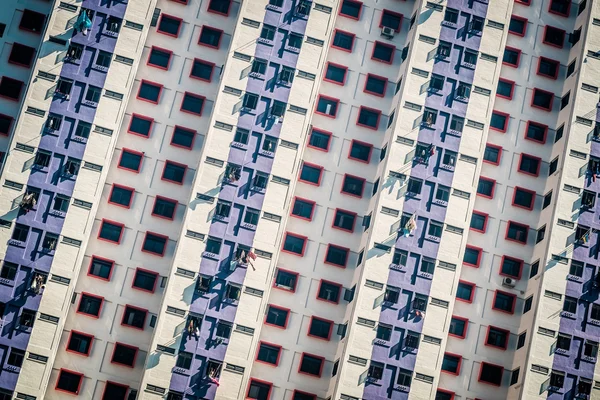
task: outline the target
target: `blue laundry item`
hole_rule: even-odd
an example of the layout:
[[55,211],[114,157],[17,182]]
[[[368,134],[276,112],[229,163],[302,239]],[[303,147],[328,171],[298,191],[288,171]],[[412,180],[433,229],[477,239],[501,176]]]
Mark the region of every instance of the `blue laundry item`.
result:
[[75,29],[82,32],[82,33],[86,34],[88,29],[92,27],[92,22],[89,18],[86,11],[82,11],[79,16],[74,26]]

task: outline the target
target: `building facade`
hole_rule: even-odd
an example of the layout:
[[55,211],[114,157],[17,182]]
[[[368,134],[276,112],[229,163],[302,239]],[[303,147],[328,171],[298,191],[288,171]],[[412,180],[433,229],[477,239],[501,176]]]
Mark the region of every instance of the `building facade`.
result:
[[5,50],[0,78],[0,141],[2,164],[0,195],[1,399],[253,399],[257,400],[358,399],[600,399],[600,372],[596,371],[600,331],[599,223],[596,218],[600,165],[599,91],[600,69],[600,3],[592,0],[314,0],[10,0],[0,12],[0,42]]

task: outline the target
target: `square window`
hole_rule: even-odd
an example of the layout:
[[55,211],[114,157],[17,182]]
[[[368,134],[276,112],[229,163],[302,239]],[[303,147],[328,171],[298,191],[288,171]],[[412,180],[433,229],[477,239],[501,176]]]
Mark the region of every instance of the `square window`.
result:
[[99,66],[106,68],[109,68],[112,60],[112,53],[107,52],[103,51],[99,51],[98,55],[96,59],[96,65]]
[[20,350],[15,348],[11,348],[9,356],[6,362],[7,364],[14,367],[21,368],[23,361],[24,361],[25,351]]
[[190,77],[198,79],[204,81],[209,82],[211,81],[214,68],[214,63],[213,63],[198,59],[193,60],[192,68],[190,73]]
[[363,91],[370,94],[380,97],[385,97],[386,87],[388,82],[387,78],[371,74],[367,74],[365,85]]
[[69,393],[73,394],[78,395],[83,379],[84,375],[82,374],[64,369],[60,369],[56,385],[55,390]]
[[279,357],[281,352],[281,347],[270,343],[260,342],[259,347],[257,354],[256,360],[265,363],[277,366],[279,361]]
[[284,240],[283,247],[282,251],[289,253],[295,254],[301,256],[305,255],[304,254],[307,238],[302,236],[296,235],[290,233],[286,233]]
[[183,113],[184,112],[201,116],[203,107],[205,101],[205,97],[186,92],[183,97],[182,103],[180,109]]
[[323,168],[315,165],[304,162],[301,169],[299,180],[306,183],[314,185],[319,186],[320,184]]
[[466,246],[465,251],[463,259],[463,264],[474,267],[478,268],[479,267],[482,251],[482,249],[480,248],[475,247],[471,246]]
[[12,127],[13,118],[7,115],[1,114],[0,115],[0,135],[9,136],[11,125]]
[[570,8],[571,4],[571,0],[551,0],[550,5],[548,11],[549,13],[556,14],[561,16],[568,17],[569,15]]
[[499,311],[506,312],[513,315],[516,301],[516,296],[509,293],[503,292],[497,290],[495,293],[492,308]]
[[301,48],[302,44],[303,36],[298,34],[292,33],[290,33],[287,40],[288,40],[287,46],[292,48],[299,49]]
[[16,224],[10,239],[15,240],[21,242],[26,242],[29,231],[29,226],[17,223]]
[[515,15],[512,15],[510,20],[509,27],[509,32],[515,35],[523,37],[526,33],[527,26],[528,20],[525,18],[520,17]]
[[351,159],[369,164],[372,151],[372,145],[367,143],[361,142],[352,139],[348,156],[349,159]]
[[222,35],[223,35],[223,31],[219,29],[206,26],[203,26],[200,33],[199,40],[198,44],[217,49],[219,48]]
[[512,205],[530,210],[532,210],[535,202],[536,192],[525,189],[519,187],[515,187],[513,195]]
[[102,91],[102,89],[98,87],[93,86],[89,85],[87,89],[85,97],[85,100],[92,103],[96,103],[97,104],[99,102]]
[[142,79],[139,89],[138,93],[137,98],[143,101],[146,101],[154,104],[158,104],[160,96],[163,86],[159,84],[143,80]]
[[88,275],[108,281],[110,280],[112,274],[112,270],[114,265],[114,261],[102,258],[96,256],[92,256],[90,264],[88,271]]
[[484,162],[496,165],[499,165],[501,157],[502,149],[502,148],[488,143],[486,146],[484,153]]
[[506,47],[504,51],[503,58],[503,64],[506,65],[510,66],[515,67],[515,68],[519,66],[521,51],[521,50],[509,47]]
[[139,153],[132,150],[127,149],[123,149],[119,160],[118,167],[124,169],[136,172],[140,171],[143,158],[143,153]]
[[489,326],[487,332],[485,344],[489,346],[496,347],[501,349],[506,350],[508,343],[508,339],[510,335],[510,332],[506,330],[492,326]]
[[319,288],[317,294],[317,299],[333,303],[338,304],[342,287],[342,286],[336,283],[323,280],[321,280]]
[[548,129],[548,126],[531,121],[528,121],[525,132],[526,132],[525,137],[526,139],[537,142],[543,144],[545,143]]
[[228,16],[229,14],[230,7],[231,3],[231,0],[210,0],[207,10],[212,13],[220,14],[221,15]]
[[119,244],[121,240],[124,229],[124,225],[116,222],[112,222],[107,220],[102,220],[102,221],[98,236],[99,239],[108,241]]
[[66,351],[76,353],[87,356],[90,354],[92,343],[94,337],[77,331],[71,331],[68,342]]
[[110,203],[128,208],[130,207],[133,196],[135,189],[115,184],[113,184],[109,198],[108,202]]
[[322,357],[305,353],[303,353],[301,358],[299,371],[297,372],[310,375],[320,377],[322,372],[322,368],[324,364],[325,359]]
[[78,121],[77,126],[75,132],[75,137],[83,138],[87,139],[88,138],[91,131],[91,124],[82,121]]
[[320,94],[317,102],[316,113],[322,115],[334,118],[336,117],[339,105],[339,100],[321,95]]
[[154,205],[152,211],[152,215],[155,216],[165,218],[171,220],[173,220],[178,202],[175,200],[159,196],[157,196],[155,200]]
[[554,94],[534,87],[532,96],[531,105],[532,107],[542,109],[546,111],[551,111],[553,107]]
[[308,336],[314,337],[326,340],[330,340],[332,330],[334,325],[333,321],[323,319],[312,316],[311,320],[309,325]]
[[155,234],[156,233],[147,232],[145,236],[144,241],[142,247],[142,252],[145,252],[160,256],[163,256],[165,252],[167,243],[168,241],[168,237],[163,235]]
[[560,67],[560,62],[558,61],[543,57],[540,57],[538,62],[537,75],[544,76],[553,79],[557,79]]
[[113,353],[111,359],[111,363],[118,364],[133,368],[134,367],[138,349],[137,347],[127,345],[116,342],[114,348]]
[[364,189],[365,183],[365,179],[354,176],[349,175],[345,174],[343,182],[341,192],[353,196],[358,197],[362,197]]
[[387,44],[377,41],[376,40],[373,46],[373,51],[371,57],[373,60],[388,64],[392,64],[396,47],[392,45]]
[[506,256],[503,256],[502,258],[500,270],[500,275],[512,277],[516,279],[520,279],[522,271],[523,264],[523,260],[518,259]]
[[480,196],[492,199],[494,197],[495,187],[496,182],[495,180],[483,177],[480,177],[479,180],[477,188],[477,195]]
[[509,100],[513,98],[515,82],[504,79],[499,79],[497,87],[497,91],[496,96],[499,97],[504,98]]
[[274,326],[279,327],[285,329],[287,326],[289,314],[289,310],[271,305],[268,305],[267,310],[267,314],[265,320],[265,324]]
[[543,38],[543,43],[558,48],[562,48],[564,44],[565,35],[565,31],[561,29],[547,25],[545,28]]
[[46,19],[46,15],[28,9],[24,9],[19,26],[19,29],[25,30],[31,32],[38,34],[42,33],[45,23]]
[[298,274],[293,272],[287,271],[279,268],[276,270],[276,274],[274,282],[273,287],[285,290],[294,292],[295,291],[298,278]]
[[312,220],[312,216],[314,211],[315,206],[315,202],[308,200],[299,198],[295,198],[291,214],[296,217],[308,220]]
[[68,209],[70,201],[70,197],[68,197],[61,195],[56,195],[54,199],[53,210],[65,213],[69,210]]
[[476,52],[465,50],[464,55],[463,63],[472,68],[476,65],[477,61],[478,53]]
[[273,26],[267,24],[263,24],[263,28],[260,35],[260,38],[270,41],[273,41],[277,28]]
[[478,232],[485,233],[487,225],[488,215],[489,214],[482,213],[475,211],[473,211],[473,212],[470,224],[470,229]]
[[300,390],[294,390],[292,398],[292,400],[317,400],[317,396],[313,394],[308,393],[299,391]]
[[81,313],[95,318],[99,318],[101,310],[103,303],[103,297],[95,296],[88,293],[82,292],[80,300],[77,311],[77,313]]
[[158,278],[158,274],[154,272],[138,268],[137,267],[132,286],[132,287],[141,290],[153,293],[155,290],[156,283]]
[[503,373],[504,369],[502,366],[495,365],[484,362],[482,362],[480,367],[479,380],[481,382],[490,384],[496,386],[501,386]]
[[81,160],[74,159],[70,157],[67,160],[66,164],[64,166],[64,174],[67,176],[72,177],[77,175],[79,171],[79,169],[81,165]]
[[342,3],[339,14],[352,19],[359,20],[360,18],[362,7],[362,2],[353,0],[343,0]]
[[36,50],[34,48],[20,44],[15,42],[12,46],[11,51],[9,55],[8,61],[10,63],[25,67],[30,67]]
[[513,241],[523,244],[527,244],[527,239],[529,226],[514,222],[515,221],[508,221],[507,225],[507,229],[505,237],[506,240]]
[[178,37],[182,23],[182,19],[172,16],[166,14],[162,14],[160,20],[158,24],[157,31],[163,34],[174,37]]
[[151,137],[150,136],[151,129],[153,125],[154,119],[152,118],[136,114],[132,114],[132,117],[129,125],[128,132],[137,135],[147,138]]
[[173,132],[170,144],[173,146],[182,148],[187,149],[192,149],[196,134],[196,131],[178,126],[174,126]]
[[525,154],[521,154],[520,160],[519,162],[518,171],[526,174],[538,177],[541,163],[541,159],[537,157]]
[[340,50],[348,52],[352,52],[355,35],[351,33],[338,30],[336,30],[333,39],[332,43],[332,47]]
[[24,84],[23,82],[13,79],[12,79],[5,76],[0,79],[0,96],[13,101],[19,101],[20,97]]
[[449,331],[449,335],[460,338],[466,338],[466,333],[468,322],[468,320],[459,317],[453,316],[450,323]]
[[246,397],[247,399],[258,400],[269,400],[272,384],[254,379],[251,378]]
[[123,325],[132,327],[138,329],[143,330],[144,328],[147,312],[147,310],[135,307],[130,305],[126,305],[121,323]]
[[375,130],[379,129],[378,128],[381,115],[381,111],[374,109],[361,106],[359,110],[356,125]]
[[167,181],[179,184],[183,183],[187,168],[187,166],[182,164],[176,163],[172,161],[166,161],[163,171],[161,179]]
[[462,358],[461,356],[449,353],[445,353],[444,356],[441,369],[444,372],[449,373],[455,375],[459,375]]
[[340,85],[344,85],[345,83],[347,72],[347,67],[329,62],[327,63],[325,75],[324,80],[330,82]]
[[459,11],[455,9],[447,7],[444,16],[444,21],[452,24],[456,24],[458,21]]
[[329,244],[326,252],[325,259],[325,263],[336,266],[345,268],[350,250],[347,248],[342,247],[330,244]]
[[350,232],[353,232],[356,218],[356,213],[343,210],[337,209],[336,208],[332,227]]
[[331,140],[331,133],[323,131],[313,128],[310,135],[308,146],[315,149],[324,151],[328,151]]
[[381,18],[379,26],[380,28],[385,27],[392,28],[396,32],[400,32],[402,20],[404,15],[385,9],[384,8]]
[[468,303],[472,302],[476,289],[475,284],[463,281],[460,281],[457,288],[456,298],[461,301],[464,301]]
[[499,111],[493,111],[490,122],[490,129],[492,129],[501,132],[506,132],[510,118],[510,115]]

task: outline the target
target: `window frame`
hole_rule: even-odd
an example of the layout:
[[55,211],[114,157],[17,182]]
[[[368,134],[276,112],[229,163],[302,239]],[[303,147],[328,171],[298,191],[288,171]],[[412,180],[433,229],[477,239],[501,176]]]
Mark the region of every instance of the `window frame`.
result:
[[[263,323],[265,325],[274,327],[280,329],[287,329],[291,312],[291,310],[287,308],[279,306],[277,306],[271,303],[270,302],[267,306],[267,310]],[[273,308],[287,312],[286,313],[286,318],[283,326],[278,325],[267,322],[267,319],[270,308]]]
[[379,28],[383,28],[384,27],[383,23],[383,19],[386,13],[393,17],[399,17],[399,21],[398,26],[393,30],[397,33],[400,32],[400,31],[402,27],[402,23],[404,18],[403,14],[389,10],[390,9],[383,9],[381,15],[379,22]]
[[332,132],[327,131],[317,128],[313,127],[311,130],[311,136],[315,131],[319,134],[326,136],[328,136],[327,148],[323,148],[312,145],[311,143],[310,136],[307,143],[307,147],[310,148],[317,150],[317,151],[328,152],[330,148],[332,140],[333,135]]
[[[213,75],[215,66],[215,63],[198,58],[194,58],[191,65],[190,70],[189,77],[192,79],[201,81],[206,82],[212,82]],[[210,68],[210,73],[208,78],[198,77],[200,76],[193,75],[194,65],[195,67],[196,63],[211,67]]]
[[[183,185],[184,184],[188,169],[189,169],[187,165],[170,160],[166,159],[165,162],[162,173],[161,174],[161,181],[172,183],[179,185]],[[182,178],[181,182],[169,179],[164,177],[165,172],[168,165],[172,165],[176,167],[183,167],[184,169]]]
[[[343,178],[341,187],[340,192],[342,194],[361,199],[363,198],[366,181],[366,179],[355,175],[348,174],[346,173]],[[362,184],[362,189],[360,195],[358,195],[344,191],[344,184],[346,180],[347,177],[349,177],[357,179],[362,181],[363,185]]]
[[228,4],[227,11],[226,13],[220,12],[222,11],[211,10],[210,7],[212,3],[215,0],[210,0],[207,6],[207,12],[210,13],[219,15],[227,17],[230,15],[232,1],[231,0],[227,0]]
[[450,320],[455,319],[464,322],[464,327],[462,336],[452,333],[451,334],[449,330],[448,336],[454,337],[460,339],[465,339],[467,334],[469,320],[470,319],[461,317],[454,315],[452,315]]
[[490,124],[489,129],[500,132],[504,133],[507,131],[510,119],[510,114],[496,110],[492,110],[492,118],[494,114],[496,114],[505,118],[504,124],[505,125],[501,128],[496,127],[491,124],[491,117],[490,120]]
[[[453,353],[445,352],[444,354],[444,358],[442,359],[442,363],[440,367],[440,371],[443,373],[450,374],[450,375],[459,376],[460,374],[461,367],[463,358],[461,355]],[[443,362],[446,355],[458,359],[458,363],[457,365],[456,372],[454,372],[442,369],[443,365]]]
[[498,158],[497,162],[493,162],[485,159],[484,157],[481,162],[485,163],[498,166],[501,162],[501,158],[503,150],[503,147],[493,144],[488,142],[487,144],[486,142],[486,147],[494,148],[494,149],[498,150]]
[[[347,67],[343,65],[331,62],[327,62],[327,64],[325,68],[324,69],[323,81],[332,83],[333,84],[341,86],[344,86],[346,82],[348,74],[348,67]],[[327,73],[330,66],[335,67],[333,68],[343,69],[344,71],[343,78],[341,82],[328,78],[327,77]]]
[[[120,245],[123,238],[123,236],[125,229],[125,224],[116,221],[103,218],[101,221],[98,231],[97,240],[104,241],[110,243],[117,244],[115,245]],[[105,223],[111,224],[112,225],[119,226],[121,229],[118,240],[116,241],[101,237],[102,230]]]
[[[111,190],[107,199],[107,203],[120,207],[128,209],[130,209],[132,204],[135,193],[135,188],[113,183],[112,187],[111,185]],[[131,192],[131,196],[127,205],[122,204],[111,201],[112,196],[115,188],[122,189]]]
[[[169,143],[171,146],[187,150],[192,150],[194,146],[196,135],[197,137],[197,131],[189,128],[184,127],[179,125],[175,125],[172,132],[171,139]],[[178,130],[187,132],[192,134],[192,140],[190,146],[185,146],[181,144],[175,143],[173,141]]]
[[[26,68],[30,68],[37,51],[36,49],[26,45],[17,42],[13,42],[8,58],[8,63],[17,66]],[[16,49],[17,52],[26,50],[31,52],[29,58],[29,62],[26,64],[11,60],[11,56]]]
[[[160,276],[157,272],[142,268],[138,267],[137,267],[134,274],[132,281],[131,287],[132,289],[141,291],[149,293],[155,293],[156,287],[157,284]],[[147,289],[136,286],[135,285],[134,287],[137,274],[140,271],[149,275],[154,275],[155,279],[154,281],[153,288],[151,289]]]
[[[302,166],[299,172],[298,181],[307,184],[314,186],[320,186],[323,175],[324,167],[321,166],[316,164],[309,163],[305,161],[303,161]],[[306,180],[302,178],[302,170],[305,165],[309,167],[310,168],[318,169],[319,171],[319,177],[317,183]]]
[[[546,25],[545,24],[544,29],[542,36],[542,43],[549,46],[560,49],[563,49],[565,45],[566,33],[566,31],[562,29],[550,25]],[[559,44],[555,44],[551,42],[546,41],[546,35],[548,31],[549,28],[558,32],[556,33],[562,33],[562,42],[559,46]]]
[[[396,46],[376,40],[375,40],[373,44],[373,49],[371,53],[371,60],[385,64],[390,65],[392,65],[395,57],[396,50],[397,50]],[[377,48],[377,46],[385,47],[392,50],[391,56],[389,60],[386,60],[378,58],[374,58],[375,52]]]
[[[335,267],[344,269],[347,267],[348,261],[351,251],[349,248],[342,246],[337,245],[330,243],[328,243],[325,253],[323,263],[327,265],[330,265]],[[327,261],[327,257],[331,248],[333,248],[346,251],[346,255],[344,260],[344,264],[337,264],[330,261]]]
[[[547,125],[539,123],[534,121],[528,120],[525,129],[524,139],[530,141],[541,144],[545,144],[547,139],[547,136],[549,128]],[[543,138],[542,140],[538,140],[534,138],[528,137],[529,127],[533,125],[543,129],[544,129]]]
[[517,53],[517,59],[516,64],[511,64],[505,61],[504,60],[504,55],[503,53],[502,65],[506,65],[506,66],[514,68],[518,68],[520,64],[521,52],[521,50],[513,47],[507,46],[505,46],[505,51],[507,50],[512,51]]
[[514,14],[511,15],[511,20],[514,19],[524,23],[524,27],[522,32],[515,32],[510,30],[510,20],[509,22],[509,26],[508,33],[511,34],[515,35],[519,37],[525,37],[527,30],[528,19],[519,16]]
[[471,267],[478,268],[480,267],[483,250],[482,248],[470,245],[466,245],[465,249],[465,253],[467,249],[476,250],[478,251],[477,263],[475,264],[474,264],[464,261],[464,255],[463,258],[462,264],[464,264]]
[[[331,44],[331,48],[334,48],[345,52],[352,53],[356,37],[356,35],[350,32],[338,29],[335,29],[332,38]],[[344,35],[350,36],[352,39],[351,47],[352,48],[348,49],[334,45],[336,35],[338,32]]]
[[[176,215],[178,203],[178,201],[174,199],[158,195],[156,195],[154,203],[151,210],[151,215],[155,217],[167,220],[173,221]],[[169,217],[170,216],[159,215],[161,214],[155,214],[154,211],[156,204],[159,200],[174,204],[174,208],[173,215]]]
[[[553,108],[554,98],[555,97],[554,93],[544,90],[543,90],[536,87],[534,89],[533,87],[531,98],[530,107],[542,110],[548,112],[552,112]],[[539,92],[546,95],[550,95],[551,99],[549,108],[545,108],[542,106],[534,104],[535,95],[538,91]]]
[[[129,149],[130,148],[122,148],[121,152],[117,166],[118,169],[120,169],[136,173],[140,173],[142,166],[145,154],[144,153]],[[141,157],[139,165],[137,170],[135,169],[129,168],[121,165],[122,160],[125,153],[136,155]]]
[[[176,38],[179,37],[183,23],[183,19],[180,18],[169,14],[163,13],[162,13],[156,27],[156,32],[164,35]],[[164,31],[161,31],[160,28],[162,21],[165,17],[172,20],[178,21],[179,23],[177,31],[175,34]]]
[[[500,262],[499,269],[499,275],[509,277],[518,280],[520,280],[522,276],[524,264],[524,260],[509,256],[503,255]],[[519,264],[519,270],[518,275],[511,275],[504,272],[503,271],[504,260],[509,260],[515,262]]]
[[[488,327],[486,331],[486,337],[484,342],[484,346],[490,347],[504,351],[508,350],[508,345],[510,338],[510,331],[505,329],[490,325],[488,325]],[[505,334],[504,346],[499,346],[492,344],[488,343],[489,337],[492,330],[493,329],[499,331],[500,331]]]
[[[130,368],[135,368],[135,363],[137,359],[137,356],[139,352],[139,348],[135,346],[130,345],[120,342],[116,342],[113,346],[113,351],[110,359],[110,363]],[[113,360],[117,349],[117,346],[120,346],[135,350],[134,357],[132,361],[132,365],[127,364],[119,362]]]
[[[143,241],[142,240],[141,252],[152,255],[158,256],[163,258],[165,254],[169,243],[169,238],[168,236],[149,231],[146,231]],[[157,237],[163,239],[165,239],[165,244],[163,248],[162,253],[157,253],[144,249],[145,244],[147,239],[149,235]]]
[[[537,192],[533,191],[523,188],[524,187],[515,186],[513,190],[513,194],[512,198],[511,205],[515,207],[525,209],[530,211],[534,209]],[[525,206],[515,203],[515,200],[517,195],[517,191],[520,191],[527,192],[532,195],[532,199],[530,205],[531,206]]]
[[[312,315],[310,318],[308,326],[307,335],[309,337],[325,341],[330,341],[333,330],[335,323],[334,321]],[[329,323],[329,329],[328,333],[327,338],[324,338],[319,336],[313,335],[310,333],[312,324],[314,320],[317,320]]]
[[[123,326],[134,329],[139,330],[145,330],[145,326],[146,320],[148,316],[149,311],[146,309],[139,307],[134,306],[126,303],[123,309],[123,313],[120,325]],[[141,328],[133,325],[131,325],[124,323],[126,314],[127,308],[131,308],[131,309],[144,312],[144,318],[142,322],[142,326]]]
[[[477,196],[489,199],[493,199],[495,194],[496,182],[496,180],[489,178],[480,175],[479,180],[490,182],[492,183],[492,187],[491,194],[489,195],[481,193],[479,193],[476,189],[476,196]],[[479,181],[478,180],[478,183],[479,185]]]
[[[342,288],[343,290],[343,285],[339,284],[339,283],[327,280],[321,279],[319,283],[319,286],[316,293],[316,300],[326,302],[332,304],[336,304],[336,305],[340,303]],[[338,292],[337,301],[328,300],[320,297],[319,296],[323,283],[334,286],[338,286]]]
[[[279,363],[281,356],[282,350],[282,346],[269,342],[263,341],[259,341],[256,353],[255,362],[259,363],[276,367],[280,364]],[[263,360],[261,360],[257,357],[259,357],[261,347],[263,344],[267,346],[269,346],[273,348],[277,348],[278,352],[276,361],[274,364]]]
[[498,93],[498,90],[496,93],[496,97],[503,98],[503,99],[512,100],[514,96],[514,91],[516,84],[516,82],[508,79],[503,78],[499,78],[498,82],[501,83],[499,82],[507,83],[511,85],[511,89],[509,97]]
[[[197,43],[200,46],[202,46],[214,49],[220,49],[220,45],[221,45],[224,34],[224,31],[220,29],[211,26],[205,25],[204,24],[200,30],[200,31]],[[219,38],[218,42],[216,46],[214,45],[208,44],[201,42],[201,39],[204,32],[205,28],[212,31],[216,33],[217,31],[219,34]]]
[[[169,70],[171,64],[173,52],[164,48],[156,46],[152,46],[149,52],[148,57],[146,63],[146,65],[151,67],[167,71]],[[151,63],[151,60],[152,54],[154,50],[168,54],[169,56],[168,62],[166,67],[156,64]]]
[[10,134],[14,119],[12,116],[0,113],[0,119],[6,121],[7,121],[7,128],[6,132],[2,131],[0,131],[0,135],[8,137]]
[[[372,130],[377,131],[379,127],[381,121],[382,111],[374,108],[368,107],[361,105],[357,113],[356,125],[364,128]],[[360,123],[360,119],[362,111],[373,112],[378,115],[377,116],[377,120],[375,126],[368,125]]]
[[[529,230],[530,229],[529,225],[523,224],[510,220],[508,220],[506,224],[505,240],[508,241],[520,244],[521,245],[527,245],[528,240]],[[525,229],[525,241],[523,242],[508,237],[509,232],[511,225],[512,223],[518,227],[526,228]]]
[[255,382],[261,385],[268,386],[268,390],[266,399],[269,400],[272,391],[273,385],[271,382],[269,382],[254,378],[250,377],[252,378],[249,379],[248,388],[246,392],[246,397],[244,398],[250,400],[254,399],[248,396],[250,396],[250,391],[252,387],[252,383]]
[[[92,335],[80,331],[74,330],[69,331],[69,336],[65,349],[66,352],[80,355],[85,357],[89,357],[90,354],[92,349],[93,343],[95,337]],[[69,349],[69,346],[73,337],[73,334],[87,337],[90,340],[88,349],[86,353],[83,353],[75,350]]]
[[[298,368],[298,374],[311,376],[320,378],[322,375],[323,369],[325,362],[325,358],[317,355],[305,352],[302,352]],[[305,356],[307,356],[321,361],[319,370],[318,374],[313,374],[306,372],[302,371],[302,366]]]
[[[71,395],[79,395],[81,388],[85,375],[81,373],[67,369],[63,368],[62,367],[59,371],[54,389],[56,391],[67,393]],[[59,388],[60,379],[63,373],[64,372],[73,375],[78,376],[79,378],[79,382],[77,390],[74,392],[72,392],[68,390]]]
[[[540,56],[538,60],[537,70],[536,71],[536,75],[548,78],[553,80],[557,80],[560,70],[560,61],[541,56]],[[541,68],[542,62],[545,62],[550,64],[554,64],[556,67],[554,75],[548,75],[540,72]]]
[[[476,288],[476,284],[474,283],[463,280],[459,280],[457,287],[457,291],[455,297],[456,301],[458,301],[468,303],[472,303],[475,294]],[[464,299],[460,297],[458,297],[458,286],[462,284],[466,286],[469,286],[471,290],[469,299]]]
[[[513,315],[516,307],[517,297],[516,295],[504,291],[498,290],[494,291],[494,296],[492,302],[492,310],[493,310],[507,314]],[[496,308],[495,305],[498,293],[500,293],[507,296],[512,298],[513,299],[512,303],[512,307],[511,311],[500,309],[502,308]]]
[[[303,257],[306,250],[307,245],[308,241],[308,237],[286,231],[285,235],[282,241],[282,245],[281,252],[301,257]],[[288,250],[285,249],[285,246],[286,240],[288,236],[298,238],[303,240],[303,244],[302,248],[301,253],[296,253],[292,251]]]
[[[90,262],[88,266],[88,268],[87,275],[93,278],[102,280],[107,282],[111,280],[113,271],[114,271],[115,261],[94,255],[93,254],[90,258]],[[91,273],[93,264],[95,259],[99,261],[109,263],[111,264],[108,278],[104,278],[100,276]]]
[[[527,175],[535,177],[539,177],[542,161],[542,159],[538,157],[529,154],[523,153],[521,153],[519,158],[519,162],[517,166],[517,172]],[[532,173],[527,171],[524,171],[520,169],[523,159],[524,156],[538,161],[538,164],[536,173]]]
[[[350,143],[348,154],[347,158],[358,162],[366,164],[370,164],[370,162],[373,152],[373,145],[370,143],[365,142],[353,139],[352,139]],[[359,159],[361,158],[352,157],[352,150],[353,146],[356,142],[359,146],[368,147],[369,149],[367,160]]]
[[[365,83],[363,88],[363,92],[377,97],[384,98],[387,90],[388,79],[385,77],[378,75],[370,73],[368,73],[365,78]],[[368,82],[370,78],[381,81],[384,81],[383,92],[383,93],[374,92],[367,89]]]
[[[75,310],[76,314],[80,314],[91,318],[98,319],[100,318],[101,314],[104,304],[104,297],[92,294],[92,293],[82,291],[79,300],[76,311]],[[95,298],[100,300],[100,306],[99,304],[98,314],[96,315],[84,312],[85,311],[80,311],[81,306],[84,296],[87,297]]]
[[[315,103],[315,109],[314,113],[325,117],[334,119],[337,117],[340,107],[341,103],[340,99],[321,94],[319,94]],[[325,112],[321,111],[318,110],[319,106],[319,102],[321,99],[335,103],[335,111],[333,115]]]
[[[153,126],[154,126],[154,119],[150,117],[147,117],[143,115],[135,113],[132,113],[127,130],[127,133],[144,138],[145,139],[149,139],[151,135]],[[148,129],[148,134],[146,135],[143,134],[132,130],[132,126],[134,121],[134,119],[144,120],[142,121],[150,122],[150,125]]]
[[2,76],[0,79],[0,88],[1,88],[4,81],[9,81],[13,83],[18,83],[20,84],[19,91],[17,95],[17,97],[12,97],[2,94],[0,94],[0,98],[3,98],[10,101],[16,102],[20,102],[23,91],[25,84],[24,82],[17,79],[14,79],[7,76]]
[[[496,387],[500,387],[502,384],[502,380],[504,372],[504,367],[503,367],[499,365],[486,362],[481,362],[480,370],[478,376],[478,382]],[[484,365],[489,365],[498,368],[502,369],[501,370],[500,384],[496,384],[486,381],[481,380],[482,375],[483,371]]]
[[[345,231],[346,232],[353,233],[356,226],[356,221],[358,217],[357,213],[347,210],[339,208],[336,208],[334,211],[332,221],[331,228],[337,230]],[[338,212],[340,212],[348,215],[353,217],[352,226],[352,228],[348,229],[335,225],[336,218]]]
[[[136,99],[141,101],[150,103],[151,104],[158,105],[160,102],[161,97],[164,87],[162,84],[147,80],[143,79],[140,82],[138,90],[136,95]],[[142,97],[141,98],[141,93],[143,85],[147,85],[157,87],[159,90],[158,95],[156,100],[147,99]]]
[[[312,221],[317,203],[314,201],[306,199],[301,197],[295,196],[293,200],[294,200],[291,207],[290,208],[290,216],[301,219],[307,221]],[[293,214],[294,207],[297,200],[298,200],[305,203],[309,203],[312,205],[311,212],[309,217],[304,217],[299,215]]]
[[489,214],[482,212],[474,210],[472,212],[472,216],[475,215],[482,216],[484,219],[483,228],[482,230],[475,228],[471,227],[471,223],[469,226],[469,230],[481,233],[486,233],[488,220],[489,220]]
[[[272,287],[276,289],[288,292],[295,293],[297,288],[298,284],[299,273],[286,269],[278,267],[277,267],[274,275],[275,275],[273,279]],[[294,285],[293,287],[289,288],[289,289],[278,285],[277,282],[277,276],[280,271],[295,276]]]
[[573,2],[569,0],[568,3],[567,13],[565,14],[552,10],[552,7],[554,0],[550,0],[548,7],[548,13],[564,17],[569,18],[572,3]]
[[[352,20],[359,21],[362,15],[363,8],[363,4],[361,1],[355,0],[342,0],[339,10],[338,15]],[[351,15],[345,14],[342,13],[344,2],[352,3],[359,6],[358,14],[359,15],[355,17]]]

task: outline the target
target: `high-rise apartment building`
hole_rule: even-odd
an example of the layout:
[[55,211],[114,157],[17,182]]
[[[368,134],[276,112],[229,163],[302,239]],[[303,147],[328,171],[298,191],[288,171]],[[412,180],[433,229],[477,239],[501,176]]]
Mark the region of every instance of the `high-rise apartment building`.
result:
[[600,367],[596,367],[600,338],[599,193],[600,161],[600,2],[594,0],[131,0],[9,0],[0,11],[0,148],[3,163],[0,178],[0,399],[187,400],[216,399],[289,400],[409,400],[600,399]]

